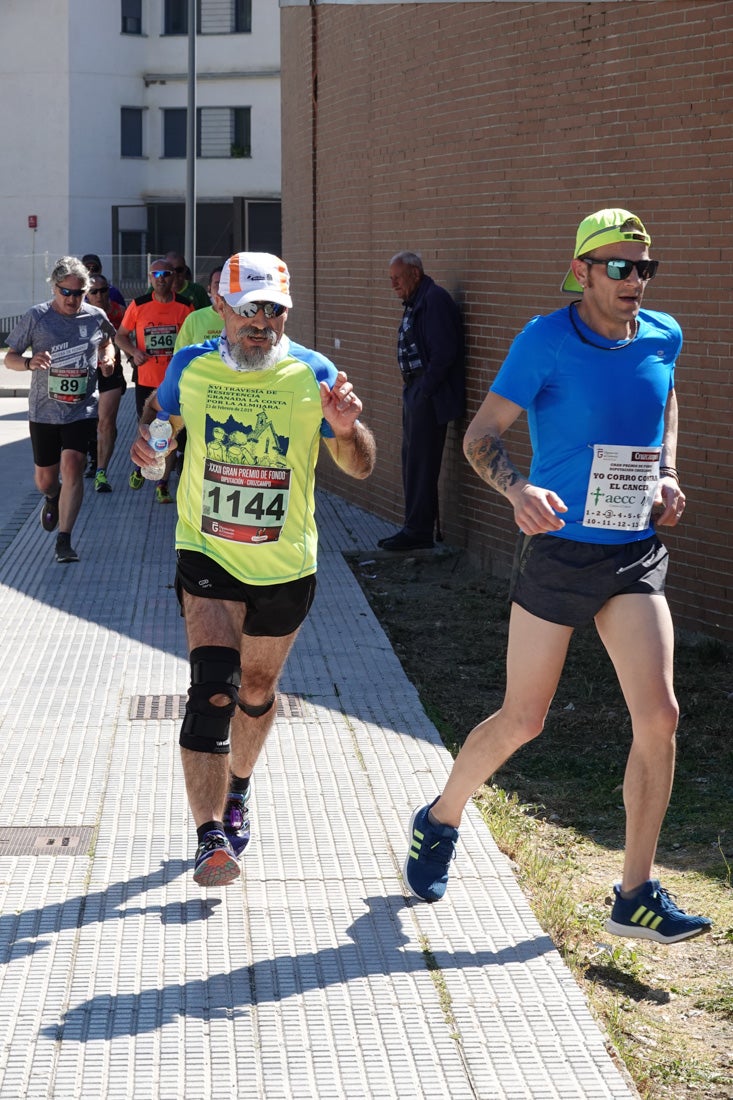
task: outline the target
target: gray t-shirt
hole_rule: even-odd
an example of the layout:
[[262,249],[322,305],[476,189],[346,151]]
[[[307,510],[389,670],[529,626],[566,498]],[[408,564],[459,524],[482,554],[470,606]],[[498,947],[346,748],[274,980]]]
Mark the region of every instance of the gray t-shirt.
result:
[[108,339],[114,340],[115,331],[104,311],[85,302],[78,313],[72,316],[61,315],[49,302],[33,306],[21,319],[7,338],[8,347],[22,355],[29,347],[35,355],[46,350],[52,357],[48,370],[33,370],[29,395],[29,420],[40,423],[59,424],[97,417],[96,367],[99,345]]

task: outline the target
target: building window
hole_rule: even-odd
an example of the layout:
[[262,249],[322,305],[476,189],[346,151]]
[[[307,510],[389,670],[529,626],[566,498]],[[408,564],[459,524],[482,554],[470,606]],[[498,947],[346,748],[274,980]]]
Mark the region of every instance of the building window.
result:
[[203,35],[210,34],[251,33],[251,0],[199,0],[198,33]]
[[251,154],[250,131],[250,107],[218,107],[216,108],[202,108],[198,110],[197,158],[249,158]]
[[163,109],[163,158],[185,158],[187,154],[187,143],[186,122],[187,110],[183,108]]
[[186,35],[188,32],[188,0],[165,0],[164,7],[164,35]]
[[[203,35],[214,34],[251,33],[251,0],[197,0],[196,8],[197,14],[197,33]],[[188,33],[188,0],[165,0],[164,9],[164,35],[184,35]]]
[[252,17],[252,9],[251,0],[232,0],[233,8],[233,21],[232,32],[237,33],[251,33]]
[[138,35],[142,34],[142,0],[121,0],[121,33],[132,34]]
[[[250,133],[251,111],[250,107],[207,107],[197,109],[197,158],[241,159],[251,157],[251,138]],[[185,158],[187,154],[187,130],[186,121],[187,111],[184,107],[163,110],[163,157],[168,158]]]
[[143,157],[143,109],[122,107],[120,114],[120,152],[122,157]]

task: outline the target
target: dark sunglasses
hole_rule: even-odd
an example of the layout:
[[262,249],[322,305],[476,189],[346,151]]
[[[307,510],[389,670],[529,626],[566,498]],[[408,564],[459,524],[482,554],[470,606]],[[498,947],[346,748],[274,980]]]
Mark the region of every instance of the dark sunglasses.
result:
[[156,270],[150,272],[151,278],[155,279],[172,277],[174,271],[166,270]]
[[628,278],[634,268],[640,279],[644,281],[654,278],[660,261],[647,259],[636,261],[621,259],[600,260],[581,256],[582,262],[592,265],[600,265],[605,266],[607,275],[611,280],[622,281]]
[[100,295],[108,293],[109,289],[108,287],[102,287],[98,288],[89,289],[88,294],[89,296],[96,295]]
[[185,266],[177,266],[173,268],[173,272],[177,274],[181,274],[185,273],[186,269]]
[[87,269],[90,274],[97,274],[101,273],[101,265],[93,264],[86,265]]
[[86,293],[84,290],[80,290],[72,289],[60,286],[56,286],[62,296],[66,297],[70,297],[81,298]]
[[254,318],[261,309],[267,319],[280,317],[285,312],[287,307],[281,304],[267,301],[268,302],[251,302],[240,305],[236,307],[231,307],[239,316],[250,319]]

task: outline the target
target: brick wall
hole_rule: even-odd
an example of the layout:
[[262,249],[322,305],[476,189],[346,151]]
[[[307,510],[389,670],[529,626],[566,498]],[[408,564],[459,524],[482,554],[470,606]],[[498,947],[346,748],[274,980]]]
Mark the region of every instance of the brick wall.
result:
[[[661,272],[647,290],[644,304],[674,313],[684,328],[685,343],[676,378],[682,418],[678,462],[689,501],[683,525],[665,538],[673,554],[668,591],[678,624],[733,640],[733,519],[729,503],[733,247],[730,228],[733,181],[733,4],[623,1],[610,3],[472,3],[296,6],[282,8],[284,254],[292,270],[296,305],[288,325],[292,335],[319,348],[347,370],[365,403],[365,418],[377,433],[379,468],[367,482],[355,483],[322,462],[321,482],[399,525],[403,513],[399,466],[401,399],[394,344],[401,307],[388,285],[387,266],[392,254],[403,247],[421,251],[427,272],[456,296],[465,312],[469,355],[469,417],[477,408],[516,333],[530,317],[568,302],[559,292],[580,218],[601,206],[624,206],[639,214],[651,232]],[[510,508],[474,475],[460,453],[464,422],[450,428],[441,486],[442,519],[446,540],[466,547],[494,572],[506,574],[515,538]],[[530,455],[523,417],[507,437],[510,454],[524,470]]]

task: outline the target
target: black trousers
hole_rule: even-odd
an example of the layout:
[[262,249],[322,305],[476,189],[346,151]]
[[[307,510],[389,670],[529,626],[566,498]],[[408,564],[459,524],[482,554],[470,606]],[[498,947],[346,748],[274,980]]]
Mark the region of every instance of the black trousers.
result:
[[448,425],[438,423],[432,401],[424,396],[418,379],[405,384],[403,391],[403,419],[402,470],[405,505],[404,531],[411,537],[421,540],[432,540],[438,513],[438,482]]

